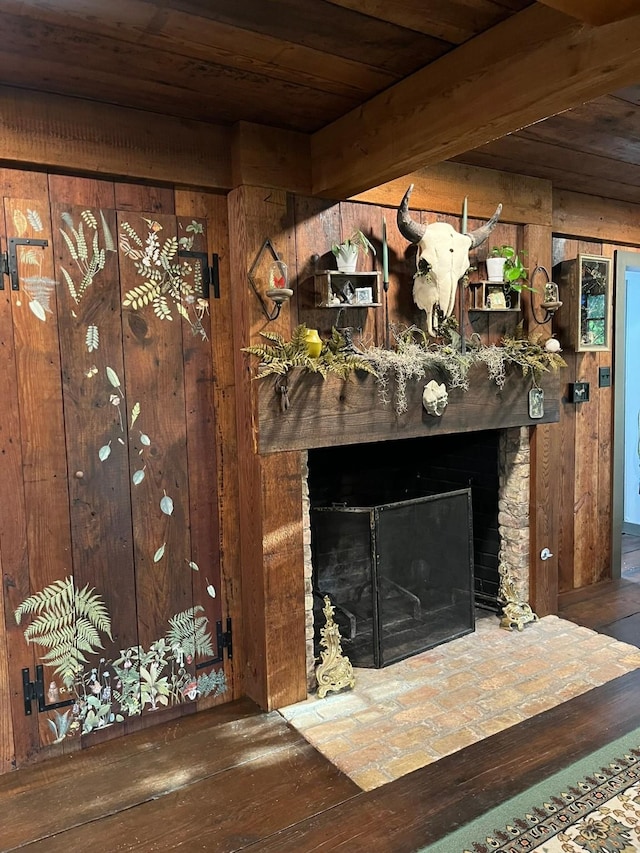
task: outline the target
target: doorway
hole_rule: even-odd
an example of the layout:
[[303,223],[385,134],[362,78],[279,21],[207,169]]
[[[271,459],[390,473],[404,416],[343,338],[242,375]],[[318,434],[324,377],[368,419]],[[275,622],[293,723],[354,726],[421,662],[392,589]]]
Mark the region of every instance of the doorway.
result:
[[173,192],[87,179],[16,172],[6,177],[0,211],[0,235],[6,260],[0,304],[0,337],[6,396],[0,415],[1,499],[7,510],[0,521],[4,605],[0,639],[7,651],[0,678],[9,688],[10,701],[0,709],[4,751],[16,767],[43,754],[66,751],[231,699],[226,584],[220,553],[220,505],[212,321],[215,292],[209,293],[209,249],[213,224],[189,206],[176,216]]
[[635,547],[630,538],[623,543],[623,535],[634,539],[640,535],[640,380],[636,367],[635,350],[627,343],[639,340],[640,332],[640,253],[617,251],[616,256],[616,281],[614,375],[613,504],[612,533],[612,578],[621,578],[625,555]]

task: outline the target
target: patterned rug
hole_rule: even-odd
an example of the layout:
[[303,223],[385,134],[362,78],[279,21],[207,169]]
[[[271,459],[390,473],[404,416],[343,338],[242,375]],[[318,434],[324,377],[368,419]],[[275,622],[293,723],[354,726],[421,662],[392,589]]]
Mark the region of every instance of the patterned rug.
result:
[[422,849],[420,853],[548,853],[632,853],[640,850],[640,730],[611,744],[519,796],[510,800],[448,836],[441,841]]

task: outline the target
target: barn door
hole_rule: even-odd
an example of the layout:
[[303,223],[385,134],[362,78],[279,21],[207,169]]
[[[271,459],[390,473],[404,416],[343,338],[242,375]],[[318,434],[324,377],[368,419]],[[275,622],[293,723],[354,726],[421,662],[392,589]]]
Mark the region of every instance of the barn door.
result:
[[121,727],[138,717],[178,715],[190,703],[227,694],[222,647],[230,645],[221,593],[210,333],[206,220],[55,204],[49,210],[29,199],[3,199],[8,275],[1,276],[5,289],[0,320],[0,338],[10,357],[12,406],[1,427],[13,432],[12,486],[17,486],[14,534],[22,533],[24,547],[3,548],[3,563],[21,560],[23,582],[14,588],[10,608],[5,604],[14,721],[20,714],[35,717],[16,749],[20,759],[46,745],[85,737],[106,728]]

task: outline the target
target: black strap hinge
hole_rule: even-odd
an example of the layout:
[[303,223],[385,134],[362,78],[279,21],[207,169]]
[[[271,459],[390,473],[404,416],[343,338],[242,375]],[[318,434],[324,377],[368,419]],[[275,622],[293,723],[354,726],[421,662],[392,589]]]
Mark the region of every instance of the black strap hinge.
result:
[[216,621],[218,652],[218,656],[221,660],[223,656],[223,651],[226,647],[228,659],[232,659],[233,655],[232,634],[232,622],[231,618],[227,618],[226,623],[226,631],[223,633],[222,626],[222,621]]
[[24,707],[25,715],[29,717],[32,713],[32,702],[37,701],[39,712],[51,711],[55,709],[69,706],[74,703],[74,699],[58,702],[52,702],[48,705],[45,701],[45,696],[44,673],[42,664],[36,667],[36,677],[33,683],[30,679],[30,672],[29,668],[22,668],[22,674]]
[[4,281],[3,276],[9,276],[9,265],[8,254],[9,253],[5,252],[0,254],[0,290],[4,290]]
[[212,255],[212,262],[211,267],[208,263],[208,255],[203,252],[199,252],[184,250],[178,250],[178,258],[192,258],[198,260],[200,264],[202,276],[202,298],[208,299],[210,294],[210,288],[213,288],[213,295],[216,299],[220,298],[219,267],[219,257],[216,253]]

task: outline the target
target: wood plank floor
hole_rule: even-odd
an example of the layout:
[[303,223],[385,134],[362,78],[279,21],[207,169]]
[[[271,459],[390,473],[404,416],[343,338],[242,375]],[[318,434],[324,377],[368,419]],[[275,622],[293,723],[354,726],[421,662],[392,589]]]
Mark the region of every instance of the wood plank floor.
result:
[[[0,777],[0,849],[50,853],[95,849],[105,853],[183,849],[231,853],[304,853],[338,851],[357,853],[411,853],[599,747],[640,726],[640,671],[635,671],[373,791],[363,792],[313,749],[277,713],[263,714],[246,699]],[[629,572],[619,581],[563,597],[561,616],[614,636],[640,645],[630,620],[640,614],[640,573]]]

